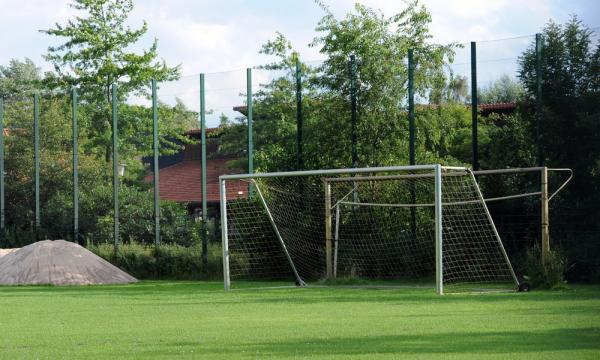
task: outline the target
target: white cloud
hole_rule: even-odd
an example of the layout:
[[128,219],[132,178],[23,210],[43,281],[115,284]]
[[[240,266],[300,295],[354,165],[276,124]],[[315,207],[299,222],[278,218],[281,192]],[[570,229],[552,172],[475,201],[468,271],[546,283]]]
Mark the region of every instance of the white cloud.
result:
[[[286,35],[305,61],[321,59],[318,49],[306,46],[317,35],[314,29],[323,14],[313,2],[308,0],[256,0],[251,2],[243,0],[230,0],[217,2],[212,0],[134,0],[135,7],[130,19],[131,27],[139,28],[144,18],[148,22],[149,32],[135,49],[147,48],[155,37],[159,39],[159,53],[171,66],[181,64],[183,75],[192,75],[171,86],[170,90],[162,88],[166,98],[168,93],[178,94],[197,109],[197,73],[224,72],[207,76],[207,85],[220,82],[223,89],[206,96],[209,106],[218,110],[241,104],[240,92],[245,91],[245,68],[267,62],[271,59],[257,53],[263,43],[272,38],[277,30]],[[550,17],[564,22],[570,13],[579,13],[586,22],[593,26],[599,24],[598,3],[581,0],[495,0],[491,1],[473,0],[423,0],[433,19],[430,29],[436,43],[479,41],[478,54],[481,59],[509,59],[495,62],[482,62],[480,69],[482,76],[496,67],[511,70],[516,57],[527,44],[529,39],[508,40],[504,42],[484,42],[490,40],[532,34],[540,30]],[[69,7],[70,0],[3,0],[0,15],[0,33],[2,37],[3,50],[0,54],[0,64],[7,64],[9,59],[29,57],[45,69],[50,69],[49,64],[43,62],[41,55],[46,52],[48,46],[60,43],[59,39],[40,33],[39,29],[52,28],[55,22],[64,23],[75,14],[75,10]],[[363,4],[382,11],[388,16],[403,11],[406,2],[389,0],[360,0]],[[324,0],[338,18],[354,8],[354,0]],[[468,48],[459,51],[457,63],[464,63],[468,57]],[[264,81],[265,74],[255,73],[255,82]]]

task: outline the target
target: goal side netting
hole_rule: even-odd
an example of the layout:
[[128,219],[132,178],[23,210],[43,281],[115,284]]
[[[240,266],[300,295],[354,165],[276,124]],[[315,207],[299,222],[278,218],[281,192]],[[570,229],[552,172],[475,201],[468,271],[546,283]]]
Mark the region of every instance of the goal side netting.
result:
[[225,284],[227,289],[238,280],[260,284],[338,284],[408,286],[436,286],[438,293],[471,291],[514,290],[518,284],[512,268],[474,177],[469,169],[432,166],[421,166],[336,170],[221,176],[221,202]]

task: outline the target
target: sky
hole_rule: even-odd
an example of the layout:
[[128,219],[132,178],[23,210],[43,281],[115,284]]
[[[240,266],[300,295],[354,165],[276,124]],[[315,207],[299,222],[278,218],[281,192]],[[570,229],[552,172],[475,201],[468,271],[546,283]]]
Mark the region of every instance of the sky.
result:
[[[184,78],[179,88],[167,90],[185,98],[186,87],[196,87],[196,73],[217,73],[238,70],[235,74],[221,76],[220,85],[213,85],[214,89],[222,92],[235,91],[229,83],[243,81],[243,69],[268,62],[269,58],[258,53],[262,44],[274,37],[278,30],[289,39],[304,61],[324,59],[317,48],[307,46],[317,34],[314,29],[325,13],[311,0],[134,0],[134,7],[129,20],[131,27],[139,27],[145,19],[149,27],[148,33],[137,46],[145,49],[157,37],[159,55],[170,65],[180,65]],[[485,81],[491,81],[485,72],[512,72],[516,58],[531,42],[531,37],[522,37],[539,32],[550,18],[560,23],[568,20],[571,14],[576,14],[587,26],[600,27],[600,0],[420,0],[432,14],[431,32],[435,43],[478,41],[479,78]],[[77,13],[69,6],[70,0],[0,0],[0,38],[2,46],[0,53],[0,65],[6,65],[11,58],[30,58],[44,70],[50,70],[52,66],[43,60],[42,56],[50,45],[61,44],[60,40],[38,31],[53,27],[55,23],[63,24]],[[386,17],[401,11],[406,6],[402,0],[361,0],[362,4],[382,11]],[[322,0],[339,19],[354,8],[354,0]],[[454,67],[457,74],[468,72],[468,47],[458,52]],[[215,110],[232,108],[229,104],[219,104],[228,97],[224,95],[213,100]],[[216,83],[218,75],[214,74],[212,81]],[[194,97],[193,90],[189,96],[192,103]],[[509,38],[513,40],[490,41]],[[206,82],[212,82],[209,74]]]

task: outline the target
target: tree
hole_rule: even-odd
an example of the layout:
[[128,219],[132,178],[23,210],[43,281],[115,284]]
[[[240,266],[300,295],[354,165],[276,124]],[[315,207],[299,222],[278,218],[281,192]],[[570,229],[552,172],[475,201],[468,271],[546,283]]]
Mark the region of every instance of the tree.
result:
[[[407,90],[407,68],[406,59],[409,47],[414,49],[417,66],[415,76],[415,90],[424,97],[437,79],[445,79],[443,65],[453,57],[454,43],[446,46],[428,43],[431,36],[428,29],[431,17],[424,7],[414,1],[409,3],[404,11],[388,18],[379,12],[357,4],[354,12],[339,20],[321,3],[317,2],[327,13],[315,28],[321,35],[315,38],[311,45],[319,48],[326,59],[320,66],[303,66],[304,159],[306,168],[324,168],[347,167],[351,166],[350,135],[350,90],[349,57],[355,56],[357,65],[358,93],[358,142],[359,166],[395,165],[408,162],[408,129],[405,105]],[[274,56],[278,59],[262,68],[285,73],[265,85],[254,97],[254,122],[255,158],[259,169],[277,171],[295,169],[296,130],[295,65],[299,57],[283,34],[277,33],[276,38],[263,46],[261,53]],[[243,154],[244,144],[231,145],[246,140],[243,130],[245,118],[239,125],[230,127],[222,138],[224,151]]]
[[430,104],[440,105],[447,103],[461,103],[463,104],[470,100],[468,80],[466,76],[454,76],[453,72],[450,72],[448,78],[441,77],[432,83],[432,87],[429,96],[429,100]]
[[[416,66],[415,73],[415,93],[424,97],[436,81],[444,78],[443,67],[446,61],[453,59],[455,44],[441,45],[430,43],[431,35],[428,28],[431,21],[431,15],[416,1],[410,1],[402,12],[389,17],[359,4],[355,5],[355,13],[347,14],[343,20],[338,20],[324,7],[327,13],[315,30],[323,34],[315,38],[311,45],[320,47],[320,52],[327,57],[321,69],[323,76],[319,77],[318,86],[349,101],[350,91],[350,83],[348,59],[352,54],[356,57],[358,85],[357,93],[358,103],[358,149],[360,166],[373,166],[399,163],[406,158],[406,146],[402,143],[407,137],[406,117],[403,107],[407,92],[407,65],[405,60],[409,49],[413,48]],[[338,133],[345,134],[349,140],[349,116],[347,110],[341,113],[331,113],[328,120],[334,122]]]
[[11,59],[8,66],[0,66],[0,97],[5,98],[9,98],[18,96],[22,98],[33,95],[34,91],[39,89],[41,78],[40,68],[35,65],[31,59],[27,58],[23,61],[15,59]]
[[478,90],[478,99],[480,104],[506,103],[510,103],[523,100],[525,95],[525,90],[523,86],[519,81],[511,79],[506,73],[497,80],[493,82],[487,87]]
[[[127,50],[145,34],[148,28],[146,22],[137,30],[125,25],[133,6],[132,0],[74,0],[72,7],[83,12],[85,16],[79,16],[63,25],[57,23],[54,28],[41,31],[47,34],[67,39],[62,45],[49,47],[46,59],[53,63],[57,76],[47,80],[48,86],[79,86],[81,100],[91,106],[89,135],[94,148],[102,147],[107,161],[110,155],[111,139],[110,105],[111,101],[111,84],[117,84],[119,89],[118,97],[121,101],[132,95],[147,96],[151,78],[160,81],[176,79],[179,75],[179,67],[168,67],[164,61],[157,61],[157,40],[155,39],[151,47],[140,54]],[[125,117],[120,120],[124,129],[138,130],[134,124],[124,124],[129,120]]]
[[[543,30],[542,74],[543,111],[541,115],[541,144],[546,165],[554,167],[568,167],[574,170],[573,182],[553,201],[558,210],[552,213],[561,221],[561,228],[552,227],[557,230],[562,230],[563,236],[553,241],[561,240],[565,245],[569,241],[568,234],[578,234],[577,238],[570,239],[574,243],[568,248],[572,259],[577,259],[579,263],[574,271],[581,276],[600,278],[598,256],[600,248],[591,228],[600,216],[598,204],[600,200],[600,111],[597,107],[600,102],[600,42],[593,43],[592,30],[582,24],[575,15],[563,25],[550,21]],[[521,55],[519,76],[525,87],[528,97],[533,101],[536,95],[536,61],[535,44],[533,44]],[[535,125],[534,113],[526,119]],[[589,230],[584,233],[579,233],[579,227]]]

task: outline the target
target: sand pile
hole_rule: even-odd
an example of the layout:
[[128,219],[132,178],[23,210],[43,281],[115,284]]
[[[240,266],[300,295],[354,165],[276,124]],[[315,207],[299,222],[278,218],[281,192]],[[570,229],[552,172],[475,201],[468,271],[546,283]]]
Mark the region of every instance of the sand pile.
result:
[[0,249],[0,257],[1,257],[17,250],[19,250],[19,248],[11,248],[9,249]]
[[34,285],[41,284],[64,285],[120,284],[136,282],[136,279],[83,247],[77,244],[61,240],[44,240],[12,251],[0,257],[0,285]]

